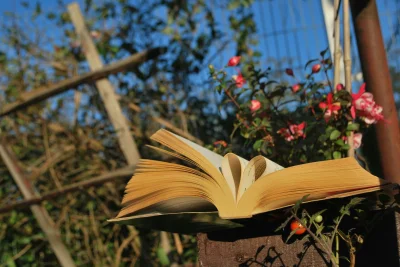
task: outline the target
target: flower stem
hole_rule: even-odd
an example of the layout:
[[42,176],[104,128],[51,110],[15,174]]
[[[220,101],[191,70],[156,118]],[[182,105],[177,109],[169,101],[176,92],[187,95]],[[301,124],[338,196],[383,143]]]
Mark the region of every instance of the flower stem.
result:
[[239,110],[240,108],[240,106],[237,102],[232,96],[228,89],[224,88],[224,91],[225,93],[236,106]]
[[339,239],[338,234],[335,235],[336,247],[336,261],[338,267],[339,265]]

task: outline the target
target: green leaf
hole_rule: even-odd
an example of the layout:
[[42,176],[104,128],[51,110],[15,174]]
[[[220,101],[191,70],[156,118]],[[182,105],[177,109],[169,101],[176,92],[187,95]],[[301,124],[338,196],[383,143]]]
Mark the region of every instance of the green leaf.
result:
[[319,225],[318,224],[317,229],[315,233],[318,237],[322,232],[325,227],[323,225]]
[[16,267],[17,266],[15,262],[12,257],[9,257],[6,261],[7,266],[10,267]]
[[294,229],[294,231],[293,229],[287,238],[286,237],[285,243],[287,243],[291,237],[295,234],[298,229]]
[[341,146],[345,145],[344,141],[342,139],[338,139],[338,141],[337,139],[335,143],[340,146],[343,147]]
[[330,126],[328,126],[325,131],[326,134],[329,135],[333,132],[332,131],[336,130],[335,129],[334,127]]
[[293,217],[294,216],[291,216],[287,218],[279,227],[275,229],[275,232],[277,232],[285,228],[286,226],[290,221]]
[[324,142],[328,139],[328,135],[323,134],[319,136],[318,140],[323,143]]
[[353,207],[359,204],[363,201],[365,200],[365,198],[357,197],[353,197],[348,205],[351,207]]
[[350,146],[348,144],[344,144],[341,149],[346,151],[350,149]]
[[50,12],[47,14],[47,18],[50,20],[52,20],[56,18],[56,14],[52,12]]
[[41,7],[41,6],[40,2],[36,2],[36,6],[35,11],[36,15],[40,15],[42,10]]
[[164,266],[170,266],[170,261],[164,249],[162,248],[158,248],[157,251],[157,257],[160,262],[161,265]]
[[330,149],[329,149],[325,151],[324,154],[325,159],[329,160],[332,159],[332,153]]
[[259,151],[260,151],[260,149],[264,141],[265,140],[259,139],[261,140],[258,140],[254,143],[253,148],[254,150]]
[[331,132],[330,136],[330,140],[333,140],[331,141],[338,139],[341,134],[340,131],[339,131],[335,129],[335,130]]
[[347,126],[346,130],[349,131],[358,131],[360,126],[358,123],[349,123]]
[[325,57],[324,56],[326,53],[327,52],[329,51],[329,47],[326,48],[326,49],[320,52],[321,57]]
[[333,158],[336,159],[340,159],[342,156],[341,152],[337,151],[334,151],[333,154]]
[[300,200],[299,199],[293,207],[292,210],[294,210],[296,214],[297,212],[297,211],[302,203],[309,197],[309,193],[308,195],[303,196]]

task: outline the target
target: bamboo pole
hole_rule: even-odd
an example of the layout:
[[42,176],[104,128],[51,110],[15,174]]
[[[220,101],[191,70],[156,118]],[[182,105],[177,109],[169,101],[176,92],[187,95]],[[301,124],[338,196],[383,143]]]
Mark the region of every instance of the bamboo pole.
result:
[[[108,79],[104,78],[96,81],[96,86],[102,99],[109,118],[113,126],[117,133],[119,145],[129,165],[135,166],[138,162],[140,158],[139,152],[135,142],[131,134],[129,126],[122,112],[122,110],[118,101],[113,87],[111,83]],[[78,3],[74,3],[68,5],[68,11],[76,32],[82,43],[83,51],[91,69],[95,71],[103,68],[103,63],[92,39],[86,27],[85,22]]]
[[[343,0],[343,7],[344,29],[344,55],[345,77],[345,87],[347,91],[351,94],[352,92],[352,88],[351,65],[351,50],[350,27],[350,11],[349,0]],[[353,133],[352,131],[349,137],[348,135],[348,144],[350,147],[348,151],[348,157],[354,157],[355,155],[354,147],[353,142]]]
[[[66,267],[74,267],[75,265],[73,260],[68,250],[62,241],[60,233],[54,222],[51,218],[48,213],[44,208],[39,205],[32,205],[30,208],[40,227],[45,234],[52,250],[53,250],[61,266]],[[12,177],[22,193],[25,199],[29,200],[35,198],[36,195],[33,186],[30,181],[22,173],[18,165],[18,162],[15,156],[2,144],[0,144],[0,155],[4,163],[7,167]]]
[[334,0],[334,92],[336,92],[336,88],[340,81],[341,62],[340,60],[341,56],[340,37],[340,14],[339,10],[340,6],[340,0]]

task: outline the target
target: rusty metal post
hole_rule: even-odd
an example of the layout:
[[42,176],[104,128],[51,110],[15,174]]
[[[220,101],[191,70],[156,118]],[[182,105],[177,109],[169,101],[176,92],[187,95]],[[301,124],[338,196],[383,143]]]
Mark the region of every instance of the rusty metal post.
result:
[[377,141],[380,153],[380,157],[384,178],[392,182],[400,183],[400,173],[397,166],[400,162],[400,133],[393,93],[392,86],[388,64],[383,40],[380,25],[377,8],[375,0],[351,0],[351,9],[353,17],[354,26],[362,69],[367,88],[374,96],[376,103],[383,107],[383,114],[390,124],[378,123],[376,126]]
[[[389,122],[388,124],[378,123],[375,128],[377,146],[378,146],[383,177],[391,182],[400,183],[400,173],[397,168],[400,162],[400,133],[393,93],[389,69],[376,4],[376,0],[351,0],[350,2],[361,65],[368,92],[372,93],[377,103],[383,107],[383,112],[384,116]],[[384,219],[373,231],[357,256],[358,266],[399,266],[400,246],[400,219],[398,214],[392,214]],[[379,242],[379,246],[375,245]]]

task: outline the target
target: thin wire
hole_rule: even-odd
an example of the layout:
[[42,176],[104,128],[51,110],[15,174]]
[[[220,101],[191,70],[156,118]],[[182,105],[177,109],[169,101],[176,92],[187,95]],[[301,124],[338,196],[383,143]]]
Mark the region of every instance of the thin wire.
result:
[[[263,40],[265,48],[265,56],[267,64],[268,64],[269,56],[269,48],[267,36],[267,33],[266,24],[264,20],[263,23],[261,23],[261,26],[263,34],[260,35],[263,37]],[[265,17],[263,5],[262,6],[261,1],[258,1],[259,5],[258,12],[259,10],[260,20],[261,21],[267,17]],[[255,4],[254,5],[255,7]]]
[[[288,63],[290,64],[291,59],[291,55],[288,38],[288,34],[284,34],[284,38],[285,47],[287,54]],[[286,17],[283,13],[284,6],[282,7],[283,6],[279,7],[280,12],[281,16],[282,23],[283,29],[287,29],[287,21]],[[282,1],[279,2],[284,5],[286,4]]]
[[[318,37],[319,36],[317,28],[315,28],[313,29],[314,33],[314,41],[315,39],[317,49],[321,49],[320,45],[320,41]],[[315,16],[312,14],[310,14],[311,20],[313,25],[315,25]],[[308,10],[310,10],[308,11],[312,10],[313,6],[314,5],[309,6]],[[309,5],[311,2],[311,1],[307,1]],[[314,14],[317,12],[308,12],[310,13],[314,13]],[[321,14],[320,11],[319,14]],[[326,48],[321,48],[324,49]]]
[[[307,29],[307,27],[305,27],[306,23],[305,22],[303,9],[303,5],[301,4],[299,4],[298,7],[299,7],[298,9],[302,27]],[[308,31],[304,30],[303,33],[306,36],[303,39],[305,43],[305,47],[310,48],[309,43],[308,39],[309,39],[306,33]],[[310,59],[311,59],[310,53],[310,49],[305,49],[307,52],[307,60]]]
[[[300,46],[299,42],[298,33],[296,30],[293,35],[294,35],[295,43],[297,58],[298,62],[296,63],[302,65],[302,59]],[[295,19],[294,18],[294,5],[293,0],[288,0],[290,1],[289,5],[289,9],[290,13],[289,12],[292,22],[292,24],[295,25],[296,23]],[[302,68],[301,69],[302,71]]]
[[[277,58],[278,60],[276,61],[277,65],[275,68],[276,69],[280,69],[280,58],[281,60],[279,45],[278,38],[277,35],[274,39],[275,43],[275,49],[277,53],[276,52]],[[271,19],[271,25],[274,32],[276,28],[275,22],[276,20],[275,21],[274,9],[272,6],[272,1],[270,1],[269,4],[269,11]]]

